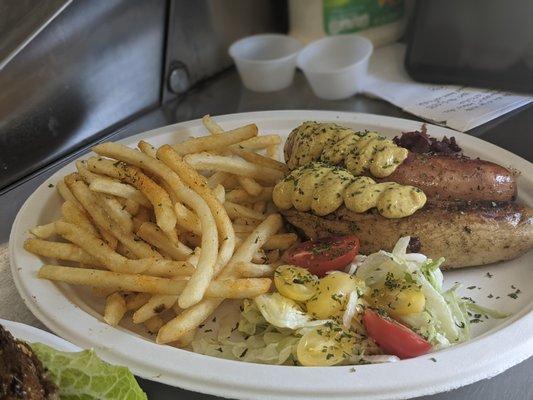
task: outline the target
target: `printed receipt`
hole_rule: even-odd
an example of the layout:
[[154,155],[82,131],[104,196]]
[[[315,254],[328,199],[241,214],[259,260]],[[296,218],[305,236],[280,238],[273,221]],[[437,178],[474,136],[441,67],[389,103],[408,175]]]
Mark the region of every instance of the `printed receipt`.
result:
[[464,87],[452,85],[436,85],[414,82],[407,74],[404,68],[405,45],[397,43],[392,45],[376,49],[370,61],[368,76],[368,82],[365,87],[364,93],[371,96],[381,98],[401,108],[406,111],[431,122],[464,132],[533,101],[533,96],[521,95],[495,90]]

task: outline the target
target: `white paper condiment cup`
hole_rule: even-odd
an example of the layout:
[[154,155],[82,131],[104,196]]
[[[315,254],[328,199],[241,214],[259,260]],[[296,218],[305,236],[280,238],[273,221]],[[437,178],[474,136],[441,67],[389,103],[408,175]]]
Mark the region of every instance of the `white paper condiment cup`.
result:
[[300,53],[297,60],[297,65],[303,71],[317,97],[329,100],[334,100],[347,98],[361,91],[366,80],[369,59],[373,50],[373,45],[368,39],[357,35],[340,35],[327,37],[311,43],[304,48]]
[[302,48],[302,44],[297,40],[289,36],[280,34],[262,34],[244,38],[232,44],[229,49],[229,54],[233,59],[245,87],[251,90],[261,92],[268,92],[280,90],[290,85],[293,79],[296,66],[296,60],[298,53]]

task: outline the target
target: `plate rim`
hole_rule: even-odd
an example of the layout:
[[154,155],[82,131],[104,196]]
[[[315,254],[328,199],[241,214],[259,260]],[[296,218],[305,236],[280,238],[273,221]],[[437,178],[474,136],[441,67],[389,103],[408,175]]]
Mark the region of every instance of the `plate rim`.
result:
[[[21,233],[16,229],[30,204],[51,180],[55,179],[77,160],[73,160],[42,183],[26,201],[19,211],[12,227],[9,243],[11,269],[17,290],[32,313],[53,331],[76,343],[83,343],[83,347],[95,347],[100,355],[108,361],[128,366],[136,375],[186,389],[225,397],[278,399],[295,398],[306,398],[310,392],[306,386],[277,388],[273,384],[283,383],[276,379],[278,369],[286,369],[290,367],[244,363],[213,358],[170,347],[177,360],[184,358],[189,362],[197,363],[199,358],[206,359],[208,363],[221,368],[222,374],[237,370],[249,379],[246,369],[261,369],[265,372],[262,377],[266,382],[253,388],[249,380],[244,384],[237,379],[221,379],[219,375],[202,370],[192,374],[174,372],[173,376],[157,373],[150,369],[150,363],[142,365],[133,365],[122,362],[130,359],[106,346],[96,345],[84,345],[95,341],[78,336],[55,317],[46,315],[26,291],[17,267],[17,255],[15,246]],[[524,310],[510,319],[506,325],[489,335],[476,338],[471,341],[440,352],[439,361],[454,356],[460,347],[468,346],[473,350],[475,345],[481,350],[501,340],[499,336],[514,336],[514,354],[494,354],[485,362],[490,368],[469,369],[469,373],[461,377],[447,375],[447,378],[427,383],[395,386],[384,391],[358,391],[351,386],[341,388],[337,382],[314,392],[319,397],[355,398],[360,395],[367,399],[398,399],[435,393],[453,389],[495,375],[533,355],[533,335],[520,335],[520,331],[533,333],[533,304],[529,303]],[[255,120],[259,124],[263,121],[280,119],[337,121],[341,123],[365,123],[398,130],[413,129],[414,125],[420,126],[422,122],[372,114],[314,110],[281,110],[231,114],[216,117],[217,122],[237,122],[241,120]],[[437,137],[445,134],[456,136],[460,142],[464,137],[474,145],[497,151],[499,155],[530,168],[527,161],[509,151],[475,137],[431,124],[426,124]],[[122,139],[121,143],[130,144],[140,139],[180,129],[193,128],[201,125],[201,118],[161,127]],[[80,318],[98,330],[104,340],[117,335],[121,337],[128,336],[128,343],[135,335],[125,333],[123,329],[110,333],[108,327],[87,313],[78,311]],[[305,371],[305,376],[309,376],[320,370],[320,376],[330,376],[333,372],[349,367],[338,367],[318,368],[300,367],[296,370]],[[366,370],[379,375],[384,365],[365,366]],[[140,338],[144,343],[143,348],[162,347]],[[402,365],[419,363],[423,357],[402,362]],[[50,282],[40,282],[41,286],[46,284],[58,288]],[[443,363],[439,363],[438,373],[442,372]],[[428,369],[438,367],[429,365]],[[348,375],[347,380],[354,380]],[[73,309],[78,307],[71,303]],[[499,362],[493,361],[499,357]]]

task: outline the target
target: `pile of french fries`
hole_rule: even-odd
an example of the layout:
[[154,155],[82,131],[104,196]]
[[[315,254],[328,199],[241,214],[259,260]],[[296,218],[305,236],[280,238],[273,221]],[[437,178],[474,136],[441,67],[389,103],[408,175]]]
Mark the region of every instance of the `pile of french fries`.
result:
[[155,341],[185,347],[193,339],[197,328],[210,316],[225,299],[251,298],[269,291],[272,283],[271,277],[283,251],[299,240],[295,234],[283,232],[282,219],[271,202],[272,188],[286,173],[286,164],[276,160],[281,140],[278,135],[258,135],[258,128],[254,123],[226,132],[209,117],[202,118],[207,135],[156,148],[144,141],[138,142],[138,150],[110,142],[97,145],[92,150],[98,155],[76,163],[77,172],[68,175],[56,185],[63,200],[60,219],[29,230],[34,237],[25,241],[25,249],[58,265],[44,264],[37,274],[41,278],[91,287],[94,296],[105,297],[104,321],[114,326],[129,314],[134,324],[143,324],[150,333],[157,334]]

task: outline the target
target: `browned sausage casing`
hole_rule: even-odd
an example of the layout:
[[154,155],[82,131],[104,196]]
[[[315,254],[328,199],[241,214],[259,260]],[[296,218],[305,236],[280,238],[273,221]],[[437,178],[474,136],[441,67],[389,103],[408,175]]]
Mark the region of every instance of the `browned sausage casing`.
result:
[[420,252],[435,260],[441,256],[446,259],[444,267],[453,268],[482,265],[515,258],[533,248],[533,209],[513,203],[474,202],[429,204],[409,217],[397,219],[386,219],[376,212],[354,213],[342,207],[335,212],[324,217],[318,217],[310,213],[292,210],[282,211],[288,222],[300,230],[308,237],[312,239],[325,236],[354,234],[359,237],[361,245],[360,253],[365,254],[373,253],[382,249],[390,251],[399,238],[406,235],[418,237],[421,243]]
[[395,182],[420,188],[430,200],[453,200],[476,201],[488,200],[497,201],[512,201],[516,199],[517,190],[516,181],[512,173],[504,167],[488,161],[452,156],[418,154],[410,153],[407,159],[389,176],[381,180]]

